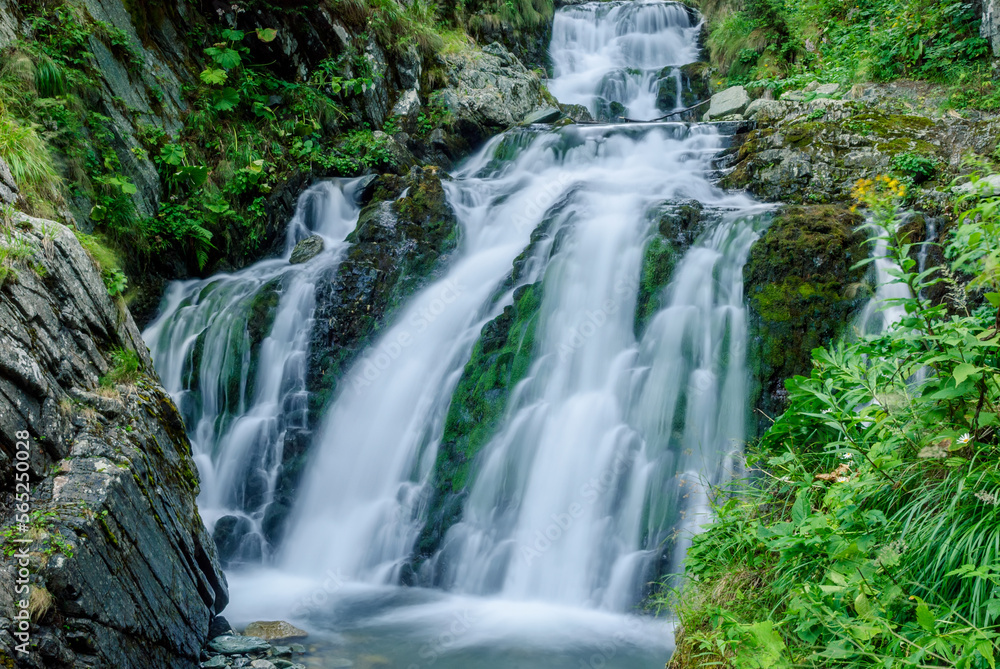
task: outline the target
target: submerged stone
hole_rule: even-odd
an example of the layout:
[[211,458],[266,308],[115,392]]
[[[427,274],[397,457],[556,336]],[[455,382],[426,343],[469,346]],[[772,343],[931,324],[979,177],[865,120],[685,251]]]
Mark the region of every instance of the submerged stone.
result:
[[215,652],[225,655],[230,655],[254,653],[267,651],[270,647],[267,641],[258,637],[241,635],[224,635],[211,640],[208,645],[209,649]]

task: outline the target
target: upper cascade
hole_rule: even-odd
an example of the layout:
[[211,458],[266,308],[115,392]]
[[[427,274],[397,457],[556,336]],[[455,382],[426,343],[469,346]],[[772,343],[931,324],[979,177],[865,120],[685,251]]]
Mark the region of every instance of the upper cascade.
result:
[[[678,67],[696,61],[699,50],[698,39],[701,23],[700,16],[692,9],[680,3],[666,2],[594,2],[562,9],[555,14],[550,52],[554,75],[549,82],[550,92],[563,103],[585,105],[599,118],[627,117],[644,120],[660,117],[665,112],[679,108],[681,79]],[[664,95],[660,95],[661,86],[668,87]]]

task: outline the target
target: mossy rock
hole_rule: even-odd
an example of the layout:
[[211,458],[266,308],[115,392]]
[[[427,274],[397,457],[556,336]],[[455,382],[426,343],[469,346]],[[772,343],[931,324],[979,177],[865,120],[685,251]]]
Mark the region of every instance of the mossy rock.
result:
[[335,393],[338,383],[350,365],[387,325],[406,299],[440,273],[445,260],[458,245],[460,227],[447,201],[441,180],[445,175],[435,167],[415,168],[405,177],[383,175],[375,187],[373,201],[362,210],[357,226],[348,238],[352,245],[343,262],[318,286],[316,316],[310,350],[310,371],[306,385],[310,393],[310,416],[314,425]]
[[[783,410],[785,378],[809,373],[812,349],[826,345],[843,332],[866,298],[854,288],[864,279],[864,269],[852,267],[868,256],[867,236],[855,228],[864,220],[844,206],[786,206],[774,219],[767,231],[753,246],[744,269],[745,293],[749,308],[750,348],[748,359],[759,394],[758,407],[768,416],[774,417]],[[761,427],[767,427],[766,419],[762,419]]]
[[429,518],[418,541],[417,552],[422,557],[432,556],[450,526],[458,520],[470,480],[473,463],[481,450],[495,433],[505,412],[511,389],[528,374],[533,357],[534,340],[542,294],[542,282],[519,287],[514,293],[513,302],[498,316],[484,326],[452,397],[434,470],[434,485],[429,502]]

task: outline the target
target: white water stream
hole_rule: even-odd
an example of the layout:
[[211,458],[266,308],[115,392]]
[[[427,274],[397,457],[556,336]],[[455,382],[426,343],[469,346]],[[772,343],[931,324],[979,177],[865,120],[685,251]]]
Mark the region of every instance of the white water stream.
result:
[[[283,259],[265,261],[240,272],[171,286],[162,316],[146,331],[158,369],[187,419],[204,485],[199,505],[209,525],[224,515],[242,518],[252,527],[240,546],[245,563],[263,553],[262,566],[231,571],[231,621],[286,618],[314,632],[325,644],[314,666],[366,665],[466,667],[661,667],[670,652],[668,623],[632,613],[650,579],[679,568],[690,537],[707,519],[707,486],[732,474],[747,415],[742,265],[757,233],[754,202],[716,189],[706,176],[724,140],[712,126],[661,123],[566,127],[556,131],[515,130],[492,140],[444,183],[462,228],[462,242],[442,277],[412,297],[368,353],[355,364],[322,420],[285,541],[273,554],[260,537],[260,521],[273,492],[285,432],[305,425],[304,369],[317,279],[336,266],[358,214],[350,181],[319,184],[303,195]],[[539,243],[524,282],[543,281],[531,372],[513,391],[501,426],[475,461],[462,514],[422,573],[445,590],[397,586],[426,518],[426,502],[451,396],[483,326],[512,301],[512,291],[496,296],[534,230],[544,222],[559,247]],[[593,104],[598,95],[623,103],[634,117],[657,116],[651,77],[664,67],[694,60],[696,31],[688,10],[670,3],[612,2],[564,8],[557,13],[552,46],[557,75],[549,87],[562,101]],[[719,221],[678,261],[661,309],[637,341],[633,325],[644,248],[655,227],[648,214],[657,204],[693,198],[715,212]],[[265,285],[278,285],[277,318],[255,354],[243,324]],[[305,265],[289,265],[287,253],[308,228],[326,237],[328,250]],[[613,93],[609,75],[632,68],[642,73]]]

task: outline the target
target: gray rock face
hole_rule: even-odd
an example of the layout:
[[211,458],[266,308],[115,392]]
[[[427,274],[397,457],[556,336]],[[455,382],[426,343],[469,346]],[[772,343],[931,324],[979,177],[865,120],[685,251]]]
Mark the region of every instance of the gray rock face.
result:
[[[18,267],[16,279],[7,278],[0,291],[0,476],[13,488],[17,448],[13,438],[18,431],[28,431],[30,446],[28,465],[34,512],[27,547],[32,587],[49,592],[53,606],[32,625],[32,653],[17,658],[19,668],[113,666],[131,669],[195,667],[206,637],[210,619],[228,603],[227,586],[216,557],[216,550],[194,505],[199,484],[178,410],[160,385],[141,337],[127,310],[112,302],[94,265],[70,230],[56,223],[20,217],[17,232],[35,250],[32,262],[44,269],[44,279],[30,266]],[[14,656],[15,632],[11,624],[16,562],[6,561],[0,569],[0,655]],[[128,384],[97,383],[122,359],[130,359],[137,369]]]
[[0,157],[0,203],[10,204],[13,205],[18,201],[19,189],[14,179],[8,164]]
[[289,262],[292,264],[298,264],[306,262],[321,253],[324,249],[324,243],[323,238],[317,235],[313,235],[298,242],[291,253]]
[[994,57],[1000,57],[1000,0],[982,0],[982,21],[980,27],[980,35],[989,41]]
[[540,80],[498,42],[486,46],[480,51],[467,51],[441,56],[448,73],[449,87],[442,92],[442,98],[454,114],[489,131],[505,129],[520,122],[532,111],[543,103]]
[[750,103],[750,99],[746,89],[742,86],[733,86],[722,91],[712,96],[710,106],[706,115],[708,120],[717,119],[735,114],[741,114],[747,107]]
[[772,100],[757,99],[750,103],[744,112],[745,118],[750,119],[761,118],[776,119],[782,117],[787,111],[788,105],[780,101]]

